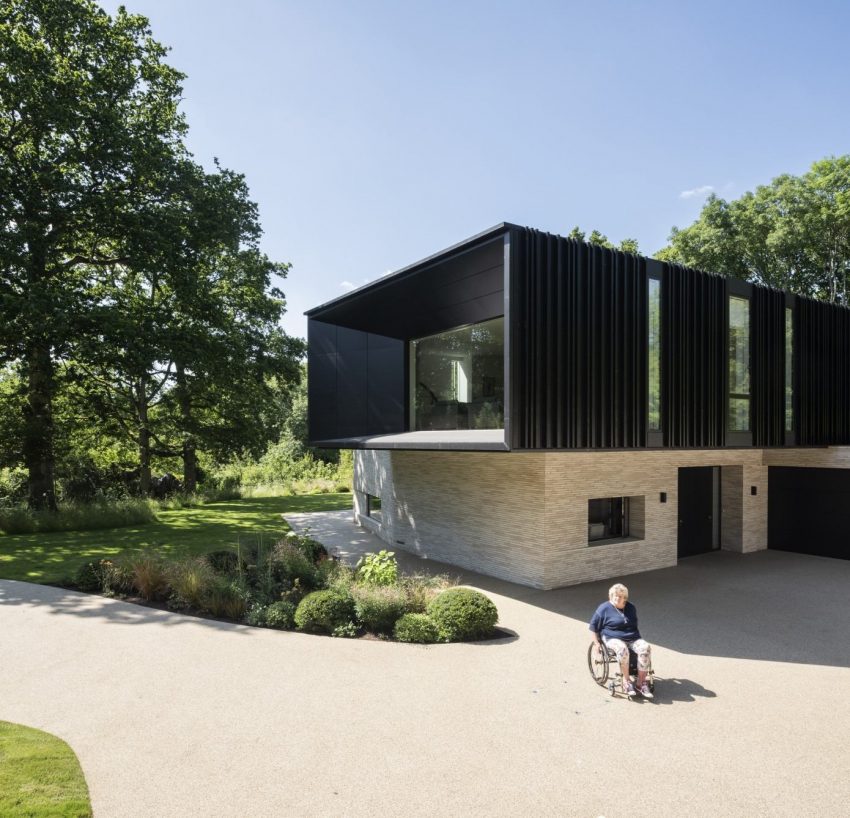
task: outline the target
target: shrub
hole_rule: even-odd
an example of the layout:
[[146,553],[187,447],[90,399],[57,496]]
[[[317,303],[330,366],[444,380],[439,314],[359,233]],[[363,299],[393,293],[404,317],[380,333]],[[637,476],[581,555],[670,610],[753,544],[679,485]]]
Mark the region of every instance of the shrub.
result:
[[102,561],[89,561],[78,567],[74,577],[74,585],[81,591],[88,593],[100,592],[103,588],[103,570]]
[[199,610],[204,607],[205,596],[216,575],[208,561],[202,558],[193,558],[172,563],[168,565],[168,571],[169,583],[179,603]]
[[319,576],[316,567],[311,560],[306,556],[302,550],[287,540],[283,540],[276,545],[272,556],[273,570],[277,580],[286,580],[293,584],[297,579],[302,587],[308,589],[316,588],[319,584],[318,580]]
[[295,623],[299,630],[320,633],[332,633],[338,626],[347,624],[353,619],[355,614],[353,601],[351,597],[342,593],[331,590],[320,590],[309,594],[299,603],[294,616]]
[[115,561],[109,560],[101,560],[101,570],[103,590],[110,593],[119,593],[124,594],[132,591],[134,587],[134,575],[132,567],[127,557]]
[[439,641],[439,632],[437,626],[430,617],[422,613],[407,613],[399,618],[394,627],[394,636],[400,641],[414,643],[433,643]]
[[370,584],[386,586],[396,584],[398,577],[398,568],[394,553],[386,550],[382,550],[377,553],[370,553],[364,554],[355,566],[357,577],[360,581]]
[[449,641],[458,641],[474,639],[489,636],[498,620],[497,608],[489,598],[480,592],[469,588],[451,588],[437,595],[428,605],[428,614],[437,626],[440,638]]
[[353,587],[351,591],[355,606],[355,611],[357,618],[367,630],[380,634],[391,634],[396,621],[406,612],[407,598],[403,589],[395,586],[357,585]]
[[166,598],[169,588],[169,579],[164,561],[157,555],[151,552],[144,552],[138,555],[133,555],[127,559],[127,565],[132,576],[132,585],[141,597],[149,601],[153,601]]
[[442,591],[453,586],[452,580],[446,575],[410,575],[402,577],[400,584],[407,597],[406,609],[410,612],[425,614],[428,605],[435,596]]
[[246,624],[255,627],[264,627],[267,623],[267,613],[268,607],[260,604],[254,604],[248,611],[245,617]]
[[293,542],[296,546],[312,563],[316,564],[327,559],[329,555],[327,549],[319,542],[305,535],[296,535]]
[[267,627],[285,630],[292,629],[295,624],[295,615],[296,607],[290,602],[282,600],[269,605],[266,609],[266,621],[265,623]]
[[332,634],[333,637],[346,638],[356,638],[359,634],[357,626],[353,622],[349,622],[343,625],[340,625],[333,629]]
[[223,577],[215,577],[204,595],[203,606],[211,615],[240,621],[245,615],[247,607],[244,591],[238,584]]
[[[221,574],[235,573],[240,562],[239,557],[235,551],[223,549],[207,553],[204,558],[214,572]],[[244,568],[244,561],[241,566]]]

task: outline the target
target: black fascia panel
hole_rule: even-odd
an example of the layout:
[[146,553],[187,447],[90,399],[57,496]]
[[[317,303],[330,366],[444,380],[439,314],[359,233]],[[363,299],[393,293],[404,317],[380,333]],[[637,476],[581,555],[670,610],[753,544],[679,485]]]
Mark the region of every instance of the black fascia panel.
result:
[[307,316],[311,319],[364,332],[406,340],[427,336],[461,325],[476,323],[502,315],[504,282],[504,236],[508,228],[507,224],[499,226],[427,259],[369,284],[355,291],[307,312]]

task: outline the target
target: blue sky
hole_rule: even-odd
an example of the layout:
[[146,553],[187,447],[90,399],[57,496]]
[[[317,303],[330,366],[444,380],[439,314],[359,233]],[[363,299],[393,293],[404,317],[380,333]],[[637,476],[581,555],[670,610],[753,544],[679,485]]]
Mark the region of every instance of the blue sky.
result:
[[[664,246],[671,227],[691,224],[710,190],[732,199],[783,172],[802,174],[815,159],[850,152],[850,56],[847,49],[850,7],[847,2],[595,2],[351,0],[125,0],[129,9],[149,17],[155,38],[172,49],[168,62],[186,74],[183,109],[190,125],[189,148],[209,168],[213,158],[246,175],[264,227],[263,248],[271,258],[293,264],[283,288],[289,305],[284,327],[295,336],[307,333],[303,311],[505,220],[563,234],[576,225],[605,232],[614,241],[633,236],[647,254]],[[112,13],[119,3],[101,2]]]

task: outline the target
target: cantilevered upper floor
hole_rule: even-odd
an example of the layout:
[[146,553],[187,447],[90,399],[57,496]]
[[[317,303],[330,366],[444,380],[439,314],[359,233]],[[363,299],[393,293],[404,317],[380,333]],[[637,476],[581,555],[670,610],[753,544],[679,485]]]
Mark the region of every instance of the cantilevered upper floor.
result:
[[348,448],[488,450],[541,450],[813,446],[850,444],[850,310],[763,287],[505,223],[309,311],[309,425],[313,445]]

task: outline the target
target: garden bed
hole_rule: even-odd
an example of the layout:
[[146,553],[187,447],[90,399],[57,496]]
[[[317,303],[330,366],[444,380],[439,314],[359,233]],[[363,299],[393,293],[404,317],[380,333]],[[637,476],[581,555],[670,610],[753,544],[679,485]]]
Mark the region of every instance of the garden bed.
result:
[[291,533],[271,545],[221,550],[201,556],[180,559],[166,558],[154,551],[86,563],[79,570],[71,587],[157,608],[227,622],[340,637],[387,639],[406,642],[427,643],[504,639],[514,635],[496,627],[498,613],[493,601],[477,590],[458,586],[446,576],[400,575],[393,552],[366,553],[353,570],[330,556],[322,545],[307,536]]

